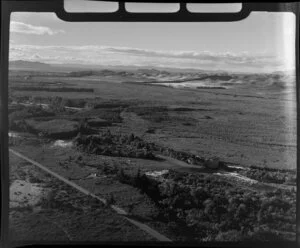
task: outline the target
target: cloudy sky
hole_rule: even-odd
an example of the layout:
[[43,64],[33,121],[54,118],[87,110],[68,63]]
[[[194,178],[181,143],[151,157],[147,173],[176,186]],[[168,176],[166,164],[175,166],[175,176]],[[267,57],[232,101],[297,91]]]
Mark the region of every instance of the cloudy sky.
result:
[[72,23],[59,20],[54,13],[15,13],[11,14],[10,39],[10,60],[24,60],[58,64],[113,65],[125,65],[150,66],[220,70],[255,72],[268,72],[282,70],[290,70],[294,68],[294,61],[295,17],[290,13],[258,13],[253,13],[246,19],[241,21],[228,23],[85,23]]

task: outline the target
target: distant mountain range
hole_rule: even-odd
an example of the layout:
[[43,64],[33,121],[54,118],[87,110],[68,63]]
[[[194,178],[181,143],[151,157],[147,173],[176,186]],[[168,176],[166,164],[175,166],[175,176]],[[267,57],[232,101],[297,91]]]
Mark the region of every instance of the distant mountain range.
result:
[[18,60],[14,60],[16,61],[10,61],[9,64],[9,69],[12,70],[27,70],[34,71],[53,72],[60,72],[76,70],[85,70],[91,67],[87,67],[79,65],[59,64],[49,64],[40,62],[32,61]]
[[51,67],[51,65],[44,63],[38,62],[34,62],[21,60],[18,60],[14,61],[10,61],[9,64],[9,69],[38,69],[36,70],[43,69],[47,69]]
[[[144,66],[140,66],[134,65],[130,66],[114,65],[108,65],[104,66],[98,65],[94,65],[72,64],[49,64],[40,62],[32,61],[19,60],[9,61],[9,70],[28,70],[37,71],[60,72],[69,72],[73,71],[99,70],[107,69],[114,70],[130,71],[141,70],[145,69],[146,70],[153,70],[173,72],[209,72],[209,70],[194,69],[184,68],[170,68],[166,67]],[[217,72],[226,72],[220,70]]]
[[[78,71],[95,70],[95,71],[107,69],[112,70],[126,71],[147,70],[147,71],[152,70],[172,72],[192,73],[211,72],[215,73],[244,74],[253,74],[251,73],[236,72],[232,72],[221,70],[204,70],[200,69],[178,68],[159,67],[149,66],[139,66],[135,65],[129,66],[118,66],[108,65],[104,66],[98,65],[69,64],[50,64],[34,61],[19,60],[9,61],[9,70],[28,70],[32,71],[55,72],[67,72]],[[287,74],[289,75],[294,74],[294,71],[276,71],[271,74]]]
[[172,87],[207,88],[216,88],[225,89],[233,87],[247,87],[259,90],[266,90],[276,92],[292,88],[295,84],[295,77],[293,71],[279,71],[271,73],[240,73],[232,72],[182,69],[172,68],[128,66],[98,66],[94,65],[49,64],[38,62],[25,61],[21,60],[10,61],[8,68],[18,74],[18,71],[26,71],[30,73],[53,74],[62,73],[65,77],[86,78],[93,79],[97,78],[100,80],[108,76],[110,81],[113,82],[136,84],[156,84],[156,86]]

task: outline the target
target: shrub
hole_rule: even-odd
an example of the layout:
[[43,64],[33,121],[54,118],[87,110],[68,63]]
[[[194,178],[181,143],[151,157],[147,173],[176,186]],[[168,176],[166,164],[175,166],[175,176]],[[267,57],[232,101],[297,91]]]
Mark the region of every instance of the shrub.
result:
[[258,241],[278,241],[282,240],[281,236],[278,233],[278,232],[271,230],[267,225],[263,225],[258,227],[252,232],[250,232],[249,231],[247,239],[246,237],[245,240]]
[[94,72],[92,71],[76,71],[68,73],[68,76],[71,77],[81,77],[90,76],[94,75]]
[[78,127],[77,122],[67,120],[63,119],[53,119],[55,120],[45,121],[38,121],[30,120],[26,121],[27,125],[31,128],[32,132],[37,133],[43,133],[45,136],[57,139],[66,139],[74,137],[78,132]]
[[106,198],[106,202],[108,205],[112,205],[116,203],[114,202],[116,202],[114,197],[112,193],[111,192],[108,196],[107,200]]
[[195,189],[191,190],[191,196],[194,200],[197,205],[200,206],[200,204],[206,200],[209,196],[209,194],[204,187],[198,187]]
[[24,121],[27,119],[35,117],[50,117],[55,115],[53,112],[44,110],[43,108],[39,107],[29,107],[18,111],[12,112],[9,116],[9,125],[10,129],[24,131],[28,131],[28,126],[26,122]]
[[217,236],[215,237],[215,241],[220,242],[228,241],[233,242],[238,242],[243,241],[244,237],[241,231],[235,230],[228,230],[230,231],[223,232],[219,232]]
[[71,107],[84,108],[86,104],[86,100],[82,99],[66,99],[64,103],[65,105],[66,106]]
[[[295,192],[283,190],[279,190],[269,193],[248,191],[244,189],[240,189],[228,183],[222,179],[218,179],[213,175],[206,175],[204,178],[196,174],[181,173],[180,180],[174,181],[172,179],[177,177],[179,173],[170,170],[167,176],[163,177],[163,180],[157,180],[138,173],[132,176],[124,175],[120,178],[126,178],[123,182],[138,188],[150,197],[160,210],[159,218],[164,221],[172,221],[176,222],[180,229],[185,230],[188,238],[192,233],[197,240],[224,241],[234,241],[257,240],[262,241],[278,239],[283,239],[287,233],[296,231],[296,209]],[[272,230],[280,230],[277,232]]]
[[290,170],[281,170],[269,168],[262,168],[254,166],[252,166],[247,170],[242,172],[244,175],[250,178],[264,182],[269,183],[275,183],[280,184],[284,183],[291,184],[296,184],[296,173]]
[[122,183],[129,184],[130,179],[131,178],[124,173],[124,169],[122,168],[121,167],[117,174],[117,179]]
[[[146,142],[137,137],[132,134],[130,136],[124,135],[115,135],[111,133],[108,129],[106,132],[103,132],[97,135],[93,135],[85,136],[81,135],[76,137],[74,141],[77,146],[83,150],[89,153],[94,153],[104,155],[114,156],[129,157],[141,158],[146,159],[157,159],[152,152],[153,148],[153,145]],[[86,124],[82,123],[81,126],[84,130],[85,128]]]

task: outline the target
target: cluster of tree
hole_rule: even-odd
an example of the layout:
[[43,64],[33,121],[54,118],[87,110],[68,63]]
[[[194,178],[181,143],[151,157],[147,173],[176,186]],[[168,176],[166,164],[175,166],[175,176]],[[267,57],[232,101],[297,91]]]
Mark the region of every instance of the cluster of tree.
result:
[[83,108],[86,104],[89,101],[86,99],[70,98],[66,98],[55,96],[41,97],[43,96],[31,96],[33,97],[27,96],[20,96],[12,98],[17,102],[22,102],[22,103],[26,102],[30,102],[38,105],[39,104],[59,104],[63,106]]
[[15,111],[9,114],[9,127],[11,130],[22,131],[28,131],[28,126],[26,123],[26,119],[32,118],[35,117],[48,117],[56,115],[53,112],[45,110],[42,108],[37,106],[33,106],[31,107],[24,107],[20,110]]
[[[126,183],[138,188],[152,199],[160,209],[160,213],[159,218],[169,222],[175,222],[177,228],[182,228],[188,231],[189,238],[195,238],[199,241],[209,240],[210,241],[231,241],[262,240],[289,239],[285,233],[296,233],[296,196],[295,192],[286,190],[276,190],[272,192],[260,192],[243,190],[223,180],[212,175],[207,176],[192,174],[172,172],[161,182],[140,174],[132,177],[121,172],[118,177],[122,183]],[[296,237],[292,234],[292,238]]]
[[169,120],[168,109],[167,107],[163,106],[140,106],[136,107],[133,106],[129,107],[128,110],[126,110],[134,113],[149,121],[158,123]]
[[205,159],[193,154],[187,152],[177,151],[173,149],[164,147],[163,146],[160,150],[164,156],[165,155],[174,158],[178,160],[183,161],[190,164],[201,165],[202,165],[205,160]]
[[94,72],[92,71],[74,71],[67,74],[69,75],[67,76],[72,77],[81,77],[90,76],[94,75]]
[[150,159],[155,159],[153,152],[154,148],[154,144],[143,141],[141,138],[132,134],[129,135],[113,134],[108,130],[106,132],[102,132],[97,135],[83,135],[79,134],[74,140],[75,144],[80,148],[86,152],[90,153],[110,156],[127,157],[139,158]]
[[295,171],[281,170],[267,168],[263,168],[251,166],[249,170],[242,171],[243,174],[248,177],[262,182],[270,183],[274,183],[283,184],[281,183],[296,185],[296,181],[297,181],[296,177],[296,173]]
[[82,108],[86,106],[86,102],[88,102],[84,99],[72,99],[60,97],[48,97],[45,101],[48,105],[49,103],[49,107],[59,112],[64,111],[65,111],[65,107],[71,107]]
[[26,95],[24,96],[14,96],[13,99],[17,101],[15,102],[25,102],[30,100],[31,98],[32,100],[32,96],[28,96]]
[[129,106],[130,105],[129,103],[125,103],[125,102],[114,100],[110,100],[112,101],[95,102],[93,107],[96,109],[103,108],[121,108],[123,109]]
[[93,107],[89,106],[89,103],[88,102],[85,106],[87,109],[85,111],[77,112],[79,113],[75,113],[72,115],[76,118],[92,118],[90,117],[102,119],[107,121],[111,123],[121,123],[123,119],[122,118],[120,115],[122,109],[118,108],[111,108],[94,109]]

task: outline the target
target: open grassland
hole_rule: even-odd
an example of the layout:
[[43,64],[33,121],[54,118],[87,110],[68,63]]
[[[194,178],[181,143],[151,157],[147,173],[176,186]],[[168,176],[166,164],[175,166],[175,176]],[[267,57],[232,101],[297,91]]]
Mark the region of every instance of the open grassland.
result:
[[[253,86],[239,86],[235,88],[223,90],[215,89],[192,89],[186,88],[182,89],[141,84],[122,84],[117,80],[122,77],[118,74],[114,77],[110,77],[112,82],[104,81],[103,76],[91,81],[88,77],[79,77],[71,78],[64,76],[58,77],[54,80],[49,76],[37,76],[23,81],[24,87],[34,84],[39,88],[41,84],[59,81],[62,85],[66,84],[69,88],[88,89],[93,89],[93,92],[55,92],[12,90],[21,83],[12,77],[10,82],[12,99],[26,97],[37,103],[48,103],[55,105],[74,107],[88,107],[86,110],[76,114],[88,118],[98,118],[113,122],[124,123],[119,128],[127,132],[130,129],[140,135],[144,132],[147,139],[172,148],[208,157],[217,156],[228,162],[250,166],[252,165],[282,169],[294,169],[296,165],[296,109],[295,96],[292,92],[279,89],[276,91],[268,89],[264,90],[264,85],[271,82],[256,82],[257,87]],[[253,81],[248,75],[244,80]],[[59,85],[57,89],[65,86]],[[60,102],[55,97],[61,98]],[[152,132],[146,132],[149,128]]]
[[[10,146],[82,186],[124,208],[134,216],[173,239],[179,241],[210,241],[295,240],[296,130],[296,106],[295,95],[290,86],[284,84],[284,77],[280,75],[231,75],[189,75],[187,80],[209,80],[230,88],[191,88],[162,86],[156,78],[165,76],[177,83],[185,82],[183,76],[163,73],[156,75],[157,71],[129,72],[114,72],[108,71],[97,72],[44,74],[40,72],[12,73],[10,79],[9,104]],[[59,91],[63,88],[76,89],[72,92]],[[44,87],[53,91],[38,90]]]

